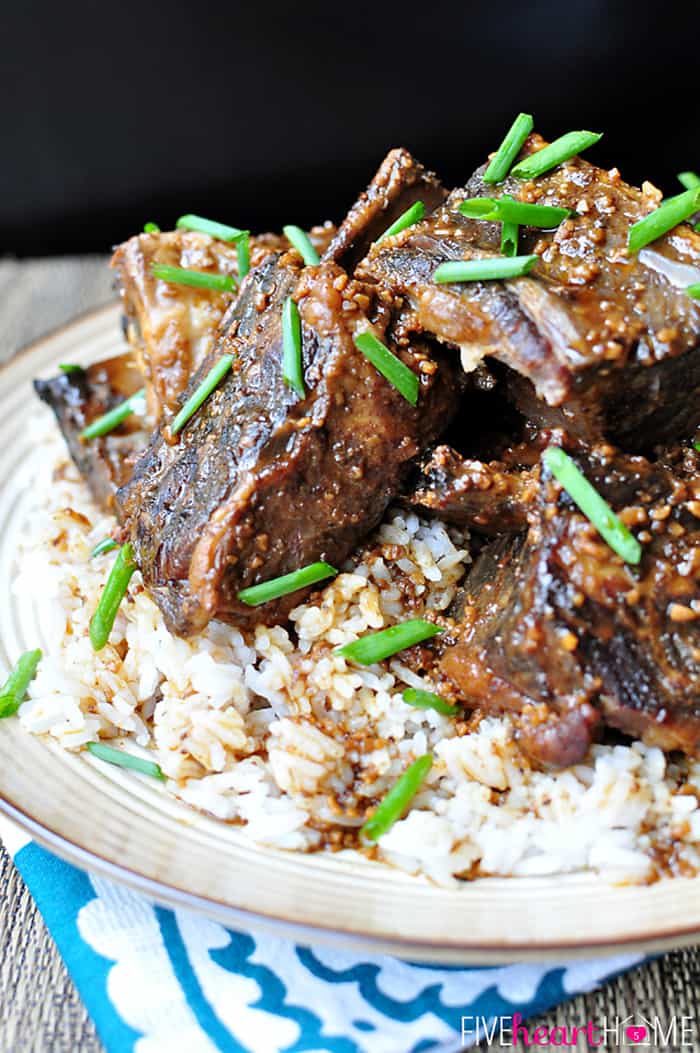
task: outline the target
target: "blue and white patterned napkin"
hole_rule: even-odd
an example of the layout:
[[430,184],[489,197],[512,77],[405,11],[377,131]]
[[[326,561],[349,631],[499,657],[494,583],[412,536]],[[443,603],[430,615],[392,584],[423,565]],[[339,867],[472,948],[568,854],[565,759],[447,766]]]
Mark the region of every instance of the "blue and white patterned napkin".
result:
[[565,963],[523,964],[485,968],[439,967],[411,963],[384,956],[371,957],[328,946],[298,946],[285,939],[252,930],[230,930],[187,911],[164,909],[129,891],[67,865],[37,845],[4,818],[0,820],[0,835],[31,891],[109,1053],[384,1053],[449,1053],[474,1044],[479,1023],[520,1014],[525,1020],[643,961],[641,955]]

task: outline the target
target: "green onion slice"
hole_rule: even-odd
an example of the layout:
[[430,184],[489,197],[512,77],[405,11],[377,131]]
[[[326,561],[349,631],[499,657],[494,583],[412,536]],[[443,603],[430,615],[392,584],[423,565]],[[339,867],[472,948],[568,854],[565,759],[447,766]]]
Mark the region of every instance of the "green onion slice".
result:
[[28,686],[36,674],[38,665],[42,657],[42,652],[39,648],[22,653],[6,681],[0,689],[0,719],[16,713],[25,697]]
[[467,217],[488,221],[510,222],[545,229],[554,229],[565,219],[576,214],[570,209],[520,202],[508,196],[496,199],[485,197],[466,200],[458,206],[460,212]]
[[432,766],[433,760],[432,754],[425,754],[412,763],[399,778],[380,803],[373,814],[360,829],[360,835],[366,840],[375,842],[383,835],[404,815],[428,774]]
[[509,173],[514,162],[524,143],[534,126],[533,118],[530,114],[520,113],[516,118],[506,136],[486,169],[483,178],[485,183],[497,183],[503,181]]
[[695,298],[700,298],[700,283],[696,283],[687,287],[686,291],[689,296]]
[[386,629],[363,637],[353,642],[336,649],[335,654],[342,656],[363,665],[370,665],[383,660],[403,650],[443,632],[441,628],[433,623],[422,619],[414,619],[397,624]]
[[171,431],[173,435],[178,434],[216,388],[231,367],[233,360],[233,354],[223,354],[178,412],[172,422]]
[[133,770],[160,780],[164,782],[165,776],[161,768],[157,763],[143,759],[134,755],[98,742],[87,742],[87,748],[90,753],[105,762],[127,769]]
[[303,375],[302,344],[301,322],[297,305],[290,295],[284,302],[282,318],[283,344],[283,380],[302,398],[306,397]]
[[224,224],[193,214],[187,214],[180,217],[176,223],[176,228],[194,231],[206,234],[218,240],[232,243],[249,236],[249,231]]
[[658,208],[630,227],[628,238],[628,253],[635,254],[644,247],[667,233],[679,224],[690,218],[700,207],[700,186],[672,197],[661,203]]
[[483,281],[515,278],[527,274],[534,266],[538,259],[538,255],[523,255],[525,256],[499,257],[459,261],[452,261],[440,264],[433,274],[433,280],[438,283],[446,283],[476,281]]
[[678,173],[678,179],[687,190],[697,189],[700,185],[700,175],[692,171]]
[[501,243],[500,247],[502,255],[508,257],[516,257],[518,252],[519,230],[518,223],[503,222],[501,232]]
[[109,552],[120,546],[111,537],[107,537],[97,544],[92,551],[91,558],[93,558]]
[[700,452],[700,441],[697,441],[693,442],[694,449],[698,452]]
[[154,263],[152,267],[152,273],[154,277],[165,282],[200,288],[205,288],[216,291],[223,292],[235,291],[236,281],[234,277],[230,275],[211,273]]
[[602,137],[602,133],[595,133],[588,131],[573,131],[565,134],[535,153],[529,155],[514,166],[510,174],[515,177],[522,179],[533,179],[545,173],[581,153],[599,141]]
[[408,704],[417,708],[424,709],[433,709],[446,716],[456,716],[459,712],[459,707],[448,703],[437,694],[424,690],[412,688],[408,688],[403,691],[402,698]]
[[107,434],[116,428],[133,413],[145,409],[142,405],[145,397],[145,389],[141,389],[105,414],[99,417],[85,428],[80,434],[81,439],[87,440],[103,436]]
[[545,465],[566,491],[580,510],[589,520],[612,549],[627,562],[635,565],[640,562],[642,553],[641,545],[619,519],[604,499],[586,478],[572,459],[560,447],[552,446],[544,451],[543,458]]
[[302,257],[306,266],[316,265],[320,262],[320,258],[309,237],[302,229],[294,225],[287,225],[283,227],[283,232],[291,244]]
[[397,234],[413,225],[423,219],[425,215],[425,207],[423,201],[417,201],[403,212],[384,232],[377,240],[376,244],[380,244],[384,240]]
[[107,643],[120,605],[125,595],[132,576],[136,569],[132,545],[128,541],[120,549],[89,626],[89,635],[94,651],[100,651]]
[[316,562],[298,570],[260,584],[246,588],[238,593],[238,600],[250,606],[257,606],[287,595],[331,577],[335,577],[338,571],[326,562]]
[[160,233],[160,228],[155,222],[149,221],[144,224],[143,231],[145,233]]
[[79,365],[70,363],[59,363],[59,369],[65,374],[71,374],[83,371],[83,367]]
[[249,273],[250,267],[250,236],[248,231],[245,231],[241,237],[237,239],[236,244],[238,275],[240,282]]
[[373,333],[367,331],[354,335],[353,339],[356,347],[372,364],[400,393],[413,407],[417,405],[419,390],[419,380],[415,373],[383,344]]

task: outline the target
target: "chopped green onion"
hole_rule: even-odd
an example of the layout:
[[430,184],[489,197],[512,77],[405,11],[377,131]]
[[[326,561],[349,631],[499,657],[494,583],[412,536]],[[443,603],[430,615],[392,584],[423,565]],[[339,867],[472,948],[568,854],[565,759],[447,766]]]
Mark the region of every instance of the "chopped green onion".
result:
[[92,741],[87,743],[87,748],[89,752],[101,760],[119,767],[136,771],[160,780],[164,782],[165,776],[160,765],[106,745],[102,743]]
[[521,179],[533,179],[545,173],[576,156],[596,143],[602,138],[602,133],[593,133],[589,131],[576,131],[567,133],[538,151],[529,155],[517,164],[512,170],[510,174]]
[[136,569],[132,545],[128,541],[120,549],[96,609],[90,621],[89,634],[94,651],[100,651],[107,643],[120,605],[125,595],[132,576]]
[[18,660],[6,681],[0,689],[0,719],[16,713],[25,697],[29,684],[35,676],[38,665],[42,657],[42,653],[40,649],[24,652]]
[[411,405],[417,406],[419,390],[419,380],[415,373],[393,353],[372,333],[367,331],[354,335],[353,339],[357,348],[374,366],[400,393]]
[[144,224],[143,231],[145,233],[160,233],[160,228],[155,222],[149,221]]
[[697,189],[700,185],[700,175],[692,171],[678,173],[678,179],[687,190]]
[[484,281],[515,278],[527,274],[533,267],[538,259],[538,255],[523,255],[525,256],[500,257],[448,262],[439,265],[433,275],[433,280],[438,283],[447,283],[473,281]]
[[217,240],[228,242],[234,242],[249,237],[249,231],[214,221],[192,214],[187,214],[180,217],[175,224],[178,229],[185,229],[206,234]]
[[700,452],[700,441],[695,441],[693,444],[694,448],[697,452]]
[[80,434],[81,439],[87,440],[102,436],[109,433],[140,408],[145,396],[145,389],[141,389],[105,414],[99,417],[85,428]]
[[586,478],[572,459],[560,447],[552,446],[544,451],[543,458],[545,465],[562,486],[580,510],[589,520],[612,549],[628,563],[637,564],[641,561],[642,549],[637,540],[620,520],[604,499]]
[[375,842],[382,836],[404,815],[428,774],[432,766],[433,760],[432,754],[425,754],[413,762],[399,778],[380,803],[373,814],[361,827],[360,835],[369,841]]
[[496,153],[490,162],[483,177],[485,183],[497,183],[503,181],[509,173],[513,164],[525,141],[532,130],[534,125],[532,116],[521,112],[516,118]]
[[428,691],[412,688],[407,688],[402,695],[403,700],[408,704],[417,708],[426,709],[433,709],[446,716],[456,716],[459,712],[459,707],[448,703],[438,695]]
[[338,571],[326,562],[316,562],[298,570],[257,585],[251,586],[238,593],[238,600],[250,606],[257,606],[287,595],[331,577],[335,577]]
[[283,232],[291,244],[302,257],[307,266],[315,265],[319,263],[320,259],[318,254],[305,231],[297,226],[291,225],[287,225],[283,227]]
[[413,225],[423,219],[425,214],[425,207],[423,201],[417,201],[403,212],[384,232],[377,240],[376,244],[379,244],[388,238],[397,234]]
[[466,200],[458,206],[460,212],[467,217],[488,221],[510,222],[528,226],[549,229],[556,228],[565,219],[576,214],[571,209],[520,202],[507,195],[499,199],[485,197]]
[[363,665],[370,665],[383,660],[405,649],[441,633],[442,629],[433,623],[422,619],[412,619],[363,637],[337,649],[335,653]]
[[71,374],[83,371],[83,367],[77,364],[65,363],[59,364],[59,369],[65,374]]
[[292,387],[301,398],[305,397],[305,391],[303,373],[301,322],[297,305],[290,295],[284,302],[282,318],[283,342],[283,378],[286,384]]
[[236,290],[236,279],[230,275],[211,273],[154,263],[152,267],[153,276],[158,279],[169,283],[180,284],[192,287],[211,289],[215,291],[226,292]]
[[173,435],[178,434],[216,388],[231,367],[233,360],[233,354],[223,354],[178,412],[172,422],[171,431]]
[[97,544],[91,552],[91,559],[109,552],[118,547],[118,543],[111,538],[107,537]]
[[241,237],[236,240],[236,247],[238,270],[238,275],[240,282],[249,273],[250,267],[250,234],[246,230]]
[[628,238],[628,250],[629,254],[635,254],[641,249],[670,231],[680,223],[690,218],[700,206],[700,186],[670,198],[660,204],[658,208],[630,227]]
[[519,236],[519,227],[517,223],[503,222],[501,230],[501,243],[500,247],[502,255],[508,257],[517,257]]
[[695,298],[700,298],[700,283],[696,283],[691,285],[687,287],[686,291],[689,296]]

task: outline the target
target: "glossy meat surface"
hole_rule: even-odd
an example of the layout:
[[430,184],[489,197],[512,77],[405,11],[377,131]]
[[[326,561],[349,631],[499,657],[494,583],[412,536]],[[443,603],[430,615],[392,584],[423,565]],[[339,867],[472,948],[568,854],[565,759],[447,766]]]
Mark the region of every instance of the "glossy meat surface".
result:
[[[532,420],[561,426],[591,441],[606,435],[620,444],[639,449],[689,433],[700,421],[700,305],[685,294],[686,285],[700,280],[700,235],[684,224],[631,258],[626,249],[629,226],[651,212],[659,200],[652,187],[640,192],[623,181],[616,170],[607,172],[578,158],[531,182],[509,179],[496,187],[484,185],[481,168],[463,189],[453,191],[445,205],[418,225],[372,249],[358,272],[407,300],[414,312],[416,328],[460,349],[465,368],[470,371],[485,356],[493,356],[509,367],[514,399]],[[500,253],[500,225],[465,218],[456,207],[467,198],[504,194],[527,202],[565,207],[578,213],[550,232],[521,228],[519,253],[536,253],[539,259],[529,276],[505,282],[475,282],[439,286],[431,280],[436,267],[444,261],[487,258]],[[533,152],[545,145],[539,137],[531,136],[525,151]]]
[[[389,341],[386,310],[372,315],[371,296],[334,263],[303,269],[296,253],[268,257],[248,278],[229,318],[227,335],[189,383],[192,391],[222,351],[235,355],[234,368],[175,441],[161,427],[118,499],[145,583],[164,612],[169,628],[183,636],[198,631],[214,616],[242,625],[280,620],[304,598],[301,593],[253,609],[237,599],[239,590],[323,559],[338,566],[377,522],[400,485],[409,462],[440,434],[456,408],[460,383],[452,355],[438,362],[420,344],[395,349],[420,378],[419,404],[414,409],[353,345],[353,334],[371,326],[376,335]],[[299,399],[283,380],[281,316],[283,301],[293,293],[302,319],[305,398]]]

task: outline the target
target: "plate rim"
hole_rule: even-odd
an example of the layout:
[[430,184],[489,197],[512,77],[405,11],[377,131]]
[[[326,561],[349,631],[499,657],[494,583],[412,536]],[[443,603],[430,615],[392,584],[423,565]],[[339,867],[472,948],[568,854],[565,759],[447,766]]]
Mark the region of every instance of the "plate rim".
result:
[[[153,877],[105,855],[62,833],[14,800],[0,787],[0,811],[44,847],[83,870],[106,878],[171,907],[180,907],[201,913],[226,926],[253,924],[294,940],[332,943],[366,949],[370,953],[390,954],[406,959],[465,964],[531,960],[563,957],[608,956],[621,953],[659,951],[690,944],[700,939],[700,919],[686,925],[640,932],[623,938],[613,935],[608,939],[586,940],[585,934],[578,940],[527,942],[466,942],[461,938],[444,942],[363,929],[355,926],[351,929],[296,919],[288,914],[252,909],[186,889],[159,877]],[[20,347],[8,360],[0,364],[0,380],[28,358],[48,349],[59,338],[67,336],[87,323],[100,321],[101,317],[118,319],[120,303],[114,300],[78,314],[59,326]],[[700,887],[700,880],[681,877],[661,880],[682,887],[685,883],[695,881]],[[501,880],[520,884],[528,879],[512,877]],[[44,749],[49,749],[41,737],[36,737]],[[459,894],[469,894],[466,883]]]

